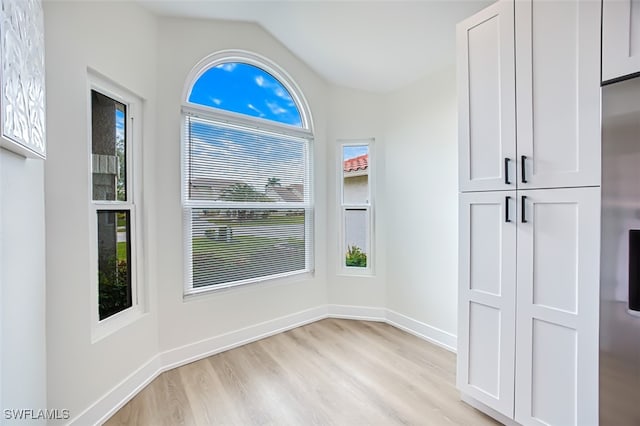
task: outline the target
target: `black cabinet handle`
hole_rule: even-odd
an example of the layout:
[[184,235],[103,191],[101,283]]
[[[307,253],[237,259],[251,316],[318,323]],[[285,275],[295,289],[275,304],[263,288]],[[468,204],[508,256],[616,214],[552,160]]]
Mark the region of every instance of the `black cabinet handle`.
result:
[[522,183],[527,183],[525,169],[526,171],[526,161],[527,157],[523,155],[521,157],[521,179]]
[[526,202],[527,196],[522,196],[521,199],[521,222],[523,223],[527,223],[525,211],[526,206]]
[[509,164],[510,160],[509,158],[505,158],[504,161],[504,170],[505,180],[505,184],[510,185],[511,183],[509,179]]
[[505,222],[509,223],[510,221],[511,223],[509,211],[509,206],[511,198],[510,196],[506,196],[505,199]]

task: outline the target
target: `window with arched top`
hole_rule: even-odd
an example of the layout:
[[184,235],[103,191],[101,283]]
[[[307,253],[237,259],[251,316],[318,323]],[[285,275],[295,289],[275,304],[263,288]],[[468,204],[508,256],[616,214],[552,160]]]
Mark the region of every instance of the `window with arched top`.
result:
[[302,94],[291,78],[281,69],[265,58],[244,52],[226,51],[211,55],[195,67],[187,82],[182,105],[183,195],[186,274],[185,293],[194,293],[311,272],[313,268],[311,157],[313,136],[310,115]]

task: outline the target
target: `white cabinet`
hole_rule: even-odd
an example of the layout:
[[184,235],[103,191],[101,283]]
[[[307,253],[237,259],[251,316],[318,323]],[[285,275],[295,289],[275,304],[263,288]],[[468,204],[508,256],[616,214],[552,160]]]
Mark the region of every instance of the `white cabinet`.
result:
[[640,73],[640,0],[603,0],[602,17],[602,81],[608,81]]
[[524,425],[596,425],[598,418],[598,331],[599,283],[600,205],[600,187],[543,190],[519,191],[519,206],[525,208],[517,224],[517,270],[515,408],[515,420]]
[[459,210],[460,241],[459,248],[459,316],[457,384],[461,391],[509,417],[514,417],[514,386],[515,307],[516,255],[516,191],[502,192],[486,192],[464,193],[460,195]]
[[540,0],[502,0],[457,25],[458,51],[459,124],[459,183],[461,192],[584,186],[597,186],[600,181],[600,78],[599,74],[600,54],[600,4],[593,0],[548,1]]
[[518,189],[587,186],[600,185],[600,78],[599,74],[600,54],[600,3],[594,0],[540,1],[524,1],[516,0],[515,5],[516,72],[518,183]]
[[457,385],[463,394],[524,425],[543,425],[574,426],[597,424],[598,381],[599,236],[600,191],[598,187],[532,190],[472,192],[459,194],[459,313]]
[[[460,154],[458,386],[464,396],[492,413],[525,425],[593,425],[598,423],[598,350],[600,170],[600,3],[593,0],[502,0],[458,25],[459,144]],[[504,36],[513,33],[513,44]]]
[[515,109],[514,8],[513,2],[500,1],[461,23],[457,27],[458,86],[459,140],[459,182],[461,191],[515,189]]

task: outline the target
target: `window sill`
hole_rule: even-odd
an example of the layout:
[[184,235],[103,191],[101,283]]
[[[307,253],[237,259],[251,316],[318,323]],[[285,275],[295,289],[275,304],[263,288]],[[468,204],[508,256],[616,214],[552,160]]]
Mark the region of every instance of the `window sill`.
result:
[[122,311],[94,324],[92,328],[91,337],[92,343],[95,343],[125,328],[143,318],[145,314],[140,306],[138,305]]
[[348,268],[342,267],[338,270],[337,276],[351,277],[366,278],[375,278],[376,276],[372,268],[366,268],[352,267]]

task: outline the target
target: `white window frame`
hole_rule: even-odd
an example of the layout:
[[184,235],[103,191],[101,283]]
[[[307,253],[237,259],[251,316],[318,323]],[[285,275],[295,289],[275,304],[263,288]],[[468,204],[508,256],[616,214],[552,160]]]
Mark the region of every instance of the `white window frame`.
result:
[[[144,276],[142,242],[142,227],[139,222],[139,212],[141,208],[142,172],[142,99],[138,96],[92,70],[88,70],[87,104],[88,152],[88,180],[90,255],[90,282],[91,334],[93,343],[136,321],[145,313],[144,292]],[[126,136],[126,185],[127,201],[93,200],[92,145],[92,104],[91,93],[92,89],[126,106],[125,126]],[[98,242],[97,216],[99,211],[117,211],[122,210],[129,211],[129,223],[131,283],[132,306],[102,320],[99,319]]]
[[[375,138],[364,138],[362,139],[346,139],[338,140],[338,148],[337,177],[339,191],[337,191],[338,195],[339,217],[340,228],[338,244],[338,271],[339,275],[361,276],[371,276],[375,275],[375,240],[374,230],[375,176]],[[368,146],[368,194],[367,203],[345,203],[344,198],[344,179],[343,168],[344,164],[343,155],[345,147],[354,147],[357,146]],[[366,210],[368,218],[367,233],[368,231],[366,252],[367,256],[367,267],[346,266],[345,261],[345,256],[347,251],[346,236],[346,211],[350,209],[357,209]]]
[[[184,277],[184,298],[249,285],[289,281],[313,276],[315,264],[314,248],[315,244],[314,227],[314,185],[313,181],[314,145],[312,120],[308,104],[297,84],[284,70],[263,56],[243,50],[224,50],[212,54],[200,61],[191,71],[183,91],[183,102],[181,110],[181,196],[183,211]],[[189,200],[186,192],[188,172],[185,168],[187,144],[185,137],[185,126],[188,115],[230,124],[300,138],[307,139],[306,172],[304,178],[304,186],[309,202],[303,203],[260,203],[244,204],[246,208],[267,208],[271,205],[276,204],[278,208],[305,209],[305,240],[310,242],[305,246],[309,248],[305,253],[305,269],[287,273],[195,288],[193,284],[191,221],[192,210],[198,208],[232,208],[236,203],[193,200]],[[200,76],[212,67],[229,62],[245,63],[266,71],[285,87],[293,99],[300,114],[301,126],[292,126],[261,118],[192,103],[188,100],[193,86]]]

